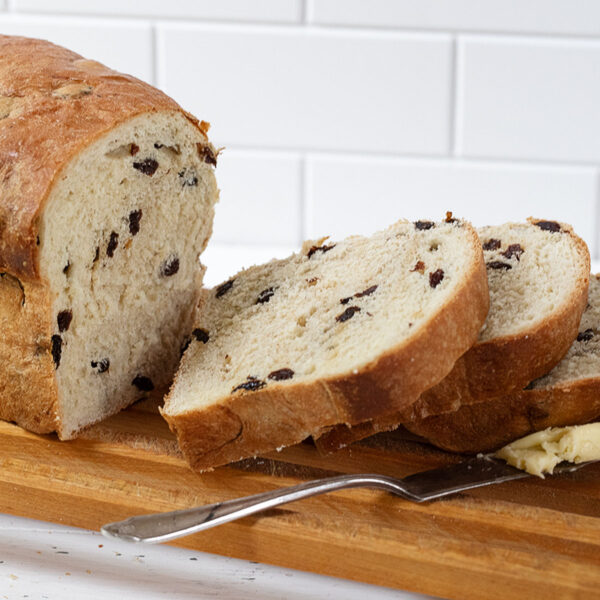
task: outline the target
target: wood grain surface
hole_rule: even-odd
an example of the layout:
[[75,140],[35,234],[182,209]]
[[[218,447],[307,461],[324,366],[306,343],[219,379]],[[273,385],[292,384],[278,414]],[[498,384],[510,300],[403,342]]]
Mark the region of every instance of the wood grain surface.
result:
[[[462,599],[561,598],[600,597],[600,465],[593,465],[572,474],[542,480],[535,478],[480,489],[449,499],[418,505],[379,491],[351,490],[305,500],[178,540],[175,544],[199,550],[450,598]],[[400,477],[461,459],[394,434],[380,435],[324,458],[308,443],[201,475],[190,471],[178,452],[174,438],[159,415],[150,407],[136,406],[88,430],[84,438],[62,443],[56,437],[31,434],[12,424],[0,421],[0,512],[97,530],[102,524],[138,514],[184,508],[239,497],[330,474],[374,472]]]

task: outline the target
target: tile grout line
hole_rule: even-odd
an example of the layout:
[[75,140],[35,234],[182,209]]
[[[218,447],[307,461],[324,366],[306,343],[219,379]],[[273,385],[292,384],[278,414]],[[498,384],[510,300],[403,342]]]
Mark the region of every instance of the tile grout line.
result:
[[591,250],[591,259],[596,260],[600,258],[600,167],[596,172],[595,182],[596,186],[595,195],[596,196],[594,210],[595,208],[594,221],[594,231],[593,242],[594,246]]
[[[40,11],[28,10],[18,11],[14,5],[15,0],[5,0],[7,4],[7,11],[13,12],[24,18],[58,20],[63,19],[77,19],[93,21],[97,19],[102,19],[106,21],[122,21],[130,23],[146,23],[150,20],[169,24],[180,25],[226,27],[248,26],[250,28],[276,27],[299,28],[303,25],[302,20],[294,19],[275,20],[263,19],[249,19],[242,17],[219,18],[203,16],[183,15],[173,16],[166,14],[161,15],[127,14],[97,12],[91,11],[87,12],[67,11],[56,12],[52,11]],[[299,17],[303,16],[302,4]],[[2,6],[2,0],[0,0],[0,6]]]
[[452,157],[456,156],[457,136],[457,89],[458,83],[457,79],[458,75],[458,37],[454,36],[452,40],[450,65],[449,98],[449,110],[448,108],[449,118],[448,147],[448,155]]
[[299,231],[300,237],[299,244],[303,243],[309,236],[310,226],[310,222],[312,218],[312,204],[310,191],[311,187],[312,174],[312,170],[309,164],[309,158],[307,152],[301,155],[300,164],[300,191],[299,189],[300,208]]
[[155,21],[153,24],[153,71],[154,83],[153,85],[162,91],[165,91],[166,83],[167,82],[165,60],[166,50],[163,46],[164,39],[161,34],[159,21]]
[[[298,148],[270,145],[258,146],[247,144],[223,143],[231,151],[242,152],[270,153],[278,155],[287,156],[299,153],[305,153],[318,158],[346,160],[357,160],[410,161],[443,162],[453,157],[443,153],[420,154],[383,152],[375,150],[349,150],[340,148],[336,149],[330,148],[326,149],[302,147]],[[551,159],[520,158],[488,156],[484,155],[478,156],[461,154],[456,156],[456,163],[460,162],[465,164],[494,166],[495,167],[535,167],[553,169],[569,169],[574,168],[595,170],[598,166],[598,161],[586,161]]]
[[159,88],[158,75],[158,59],[157,36],[157,25],[156,21],[151,21],[151,46],[152,54],[151,58],[152,64],[152,85]]
[[[395,33],[434,34],[456,36],[460,35],[496,38],[501,37],[543,39],[561,41],[593,41],[600,42],[600,32],[595,34],[591,33],[535,31],[528,30],[518,31],[507,29],[502,30],[478,29],[465,29],[449,27],[419,27],[407,25],[390,26],[374,25],[359,25],[348,23],[320,23],[313,20],[310,0],[302,0],[301,11],[302,21],[286,20],[282,21],[260,20],[250,20],[242,18],[213,18],[198,16],[182,16],[156,15],[152,17],[141,14],[115,14],[99,12],[84,12],[70,11],[60,12],[27,10],[18,12],[20,16],[37,18],[103,18],[111,20],[146,21],[151,18],[173,23],[199,25],[239,25],[251,27],[296,27],[303,25],[326,32],[331,31],[363,32],[372,34],[383,33]],[[13,0],[7,0],[7,8],[9,12],[17,13]]]
[[311,24],[314,11],[313,0],[302,0],[302,17],[301,22],[305,27]]
[[562,41],[587,41],[596,42],[600,41],[600,33],[589,33],[534,31],[500,30],[459,28],[455,27],[420,27],[407,25],[403,26],[361,25],[346,23],[322,23],[312,20],[309,24],[316,29],[326,31],[344,30],[349,32],[354,31],[364,31],[372,34],[383,33],[395,33],[434,34],[458,36],[488,37],[493,39],[500,38],[509,38],[524,39],[529,38],[537,40]]

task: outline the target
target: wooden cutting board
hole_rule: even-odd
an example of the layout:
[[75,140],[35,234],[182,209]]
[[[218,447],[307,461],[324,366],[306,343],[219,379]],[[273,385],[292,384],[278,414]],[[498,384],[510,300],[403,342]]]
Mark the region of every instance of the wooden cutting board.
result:
[[[480,489],[457,497],[418,505],[379,491],[351,490],[301,501],[179,540],[176,544],[194,549],[456,599],[561,598],[600,597],[600,465],[593,465],[573,474],[542,480],[535,478]],[[0,422],[0,512],[97,530],[103,524],[137,514],[178,509],[252,494],[328,474],[370,472],[401,476],[456,461],[460,458],[392,434],[381,435],[331,456],[322,458],[309,443],[202,475],[192,473],[178,453],[175,440],[158,413],[138,405],[89,430],[84,439],[61,443],[56,437],[31,434],[14,425]]]

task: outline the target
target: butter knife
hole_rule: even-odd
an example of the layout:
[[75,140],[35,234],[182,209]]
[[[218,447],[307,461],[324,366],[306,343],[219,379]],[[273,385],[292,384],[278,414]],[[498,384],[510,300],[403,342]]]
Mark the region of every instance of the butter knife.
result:
[[[417,473],[401,479],[375,474],[362,474],[342,475],[311,481],[293,486],[199,507],[168,512],[136,516],[125,520],[104,525],[100,530],[105,536],[137,542],[156,543],[166,542],[291,502],[318,495],[350,488],[370,488],[383,490],[417,503],[438,499],[471,489],[531,477],[526,471],[512,467],[502,460],[489,455],[479,455],[457,464]],[[592,462],[587,462],[579,464],[562,463],[554,469],[554,474],[572,472]]]

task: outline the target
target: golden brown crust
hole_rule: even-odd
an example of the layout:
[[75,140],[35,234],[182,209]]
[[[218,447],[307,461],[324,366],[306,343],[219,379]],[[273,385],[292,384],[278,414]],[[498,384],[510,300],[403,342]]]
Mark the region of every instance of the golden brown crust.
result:
[[381,414],[405,409],[418,398],[422,391],[437,382],[449,372],[457,358],[475,341],[489,309],[489,293],[480,242],[474,230],[468,225],[471,232],[471,240],[476,258],[462,285],[451,300],[422,329],[420,334],[392,349],[359,372],[304,384],[271,385],[258,391],[232,394],[217,405],[174,415],[163,410],[163,415],[178,438],[181,449],[194,469],[204,470],[271,450],[276,447],[296,443],[328,426],[338,423],[356,424]]
[[468,453],[493,450],[530,433],[550,427],[584,424],[600,417],[600,378],[588,379],[565,383],[546,389],[523,390],[501,398],[465,406],[452,413],[427,418],[404,426],[410,431],[425,438],[433,444],[447,450]]
[[[375,420],[351,428],[341,425],[325,432],[316,442],[320,451],[325,453],[335,451],[353,442],[379,432],[392,430],[402,423],[410,429],[412,424],[433,415],[455,412],[459,407],[506,395],[516,390],[521,390],[533,380],[547,373],[563,358],[577,335],[580,321],[587,302],[590,260],[587,245],[575,234],[569,225],[561,223],[562,235],[570,235],[585,264],[578,285],[567,302],[549,318],[525,336],[507,336],[476,344],[458,360],[449,375],[435,386],[424,393],[420,399],[403,412],[392,415],[384,415]],[[415,424],[411,431],[418,433],[419,424]]]
[[143,113],[171,110],[181,112],[205,134],[205,128],[163,93],[131,76],[119,73],[68,50],[42,40],[0,35],[0,190],[0,269],[24,280],[38,280],[37,221],[54,180],[61,169],[80,151],[106,132],[125,121]]
[[56,405],[57,393],[51,349],[50,301],[46,286],[36,283],[21,282],[12,276],[5,274],[0,277],[0,328],[2,335],[0,346],[0,419],[14,421],[29,430],[39,433],[46,433],[56,430]]
[[[49,193],[58,175],[74,156],[105,133],[123,122],[141,114],[162,111],[175,111],[185,115],[206,138],[207,123],[200,123],[160,91],[128,75],[122,74],[46,41],[0,35],[0,275],[0,323],[3,327],[0,342],[0,418],[14,421],[34,432],[48,432],[57,429],[57,393],[51,349],[52,324],[50,290],[39,274],[37,235],[38,221]],[[25,291],[25,305],[18,303],[19,288]]]

